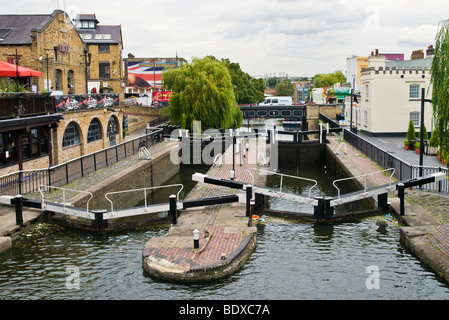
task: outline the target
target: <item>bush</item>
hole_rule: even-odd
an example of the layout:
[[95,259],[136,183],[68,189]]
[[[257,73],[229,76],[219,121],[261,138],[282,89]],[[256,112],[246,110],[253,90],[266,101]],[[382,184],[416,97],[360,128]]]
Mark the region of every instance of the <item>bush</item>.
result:
[[416,140],[416,134],[413,122],[410,119],[409,124],[409,125],[406,137],[408,141]]
[[433,131],[431,136],[429,140],[429,146],[432,147],[438,147],[439,145],[439,137],[437,129],[435,128]]

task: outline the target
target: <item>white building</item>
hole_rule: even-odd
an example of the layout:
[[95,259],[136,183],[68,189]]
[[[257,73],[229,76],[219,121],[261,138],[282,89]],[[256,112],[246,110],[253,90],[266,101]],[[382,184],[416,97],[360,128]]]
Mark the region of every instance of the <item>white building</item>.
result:
[[[405,136],[411,119],[419,133],[421,114],[421,88],[425,89],[425,99],[431,99],[432,93],[430,71],[433,55],[426,58],[400,61],[389,61],[382,55],[369,57],[369,68],[362,69],[361,78],[361,98],[353,109],[353,125],[359,130],[371,135],[392,135]],[[424,112],[424,121],[427,131],[431,132],[434,127],[432,104],[426,101]],[[351,115],[347,113],[348,123]]]

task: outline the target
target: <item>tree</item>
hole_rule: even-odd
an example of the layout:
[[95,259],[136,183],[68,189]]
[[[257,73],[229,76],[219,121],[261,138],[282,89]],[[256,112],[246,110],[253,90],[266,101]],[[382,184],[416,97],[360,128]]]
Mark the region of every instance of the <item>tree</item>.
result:
[[313,78],[314,83],[314,87],[319,88],[331,86],[335,84],[336,83],[343,83],[347,82],[345,77],[341,71],[337,71],[333,73],[323,74],[316,74]]
[[[239,63],[232,62],[228,59],[220,59],[226,66],[231,76],[231,80],[234,86],[234,93],[238,104],[244,104],[255,103],[264,100],[264,96],[265,86],[263,79],[256,79],[252,78],[249,74],[242,71]],[[215,57],[209,55],[209,58],[216,59]]]
[[449,120],[449,51],[449,20],[446,20],[441,23],[437,32],[435,50],[431,68],[432,100],[434,118],[436,127],[439,133],[440,151],[443,155],[449,152],[449,130],[448,126]]
[[170,98],[170,105],[168,108],[171,122],[184,128],[193,129],[193,121],[201,121],[201,127],[203,130],[211,128],[222,129],[231,128],[234,122],[239,126],[243,123],[243,117],[241,111],[237,106],[231,77],[225,64],[215,59],[208,57],[201,59],[194,59],[191,64],[184,65],[179,69],[172,69],[164,73],[163,78],[165,87],[173,92]]
[[277,97],[278,96],[293,96],[294,94],[294,89],[292,84],[290,80],[284,80],[276,85],[275,88]]

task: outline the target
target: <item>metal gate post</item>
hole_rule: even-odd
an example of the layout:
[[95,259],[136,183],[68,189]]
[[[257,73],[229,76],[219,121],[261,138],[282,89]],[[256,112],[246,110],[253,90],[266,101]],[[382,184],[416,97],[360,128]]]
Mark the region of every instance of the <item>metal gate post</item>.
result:
[[388,207],[388,193],[378,194],[378,208],[382,210],[386,210]]
[[400,215],[403,216],[404,216],[405,212],[404,204],[405,206],[404,200],[405,192],[405,188],[403,183],[399,183],[398,186],[398,195],[400,199]]
[[251,214],[251,208],[252,190],[252,185],[247,185],[246,188],[246,215],[248,218]]
[[22,195],[18,194],[20,195],[16,195],[14,199],[15,201],[15,208],[16,220],[16,224],[20,226],[21,228],[23,225],[23,199]]
[[177,224],[177,211],[176,196],[174,195],[170,195],[169,198],[169,203],[170,213],[172,220],[172,224],[175,225]]
[[103,215],[103,214],[107,212],[107,210],[105,209],[98,209],[96,210],[92,210],[92,213],[95,215],[94,226],[97,227],[98,231],[102,231],[103,229],[107,227],[107,220],[104,220]]

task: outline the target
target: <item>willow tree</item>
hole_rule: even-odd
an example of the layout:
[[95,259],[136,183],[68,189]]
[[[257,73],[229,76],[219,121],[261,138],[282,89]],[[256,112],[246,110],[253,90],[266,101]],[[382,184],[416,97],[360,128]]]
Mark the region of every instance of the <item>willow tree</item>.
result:
[[232,127],[235,121],[239,127],[242,123],[242,114],[237,105],[232,82],[230,75],[225,64],[217,60],[208,57],[201,59],[195,59],[189,64],[184,65],[179,69],[172,69],[163,74],[164,86],[173,92],[170,98],[170,105],[168,109],[171,123],[179,125],[183,128],[193,128],[193,121],[201,121],[201,130],[212,128],[219,129],[224,129]]
[[432,62],[431,71],[432,97],[433,113],[436,127],[439,133],[440,143],[440,152],[446,155],[449,151],[449,130],[448,126],[449,122],[449,19],[440,24],[436,37],[436,43],[434,57]]

